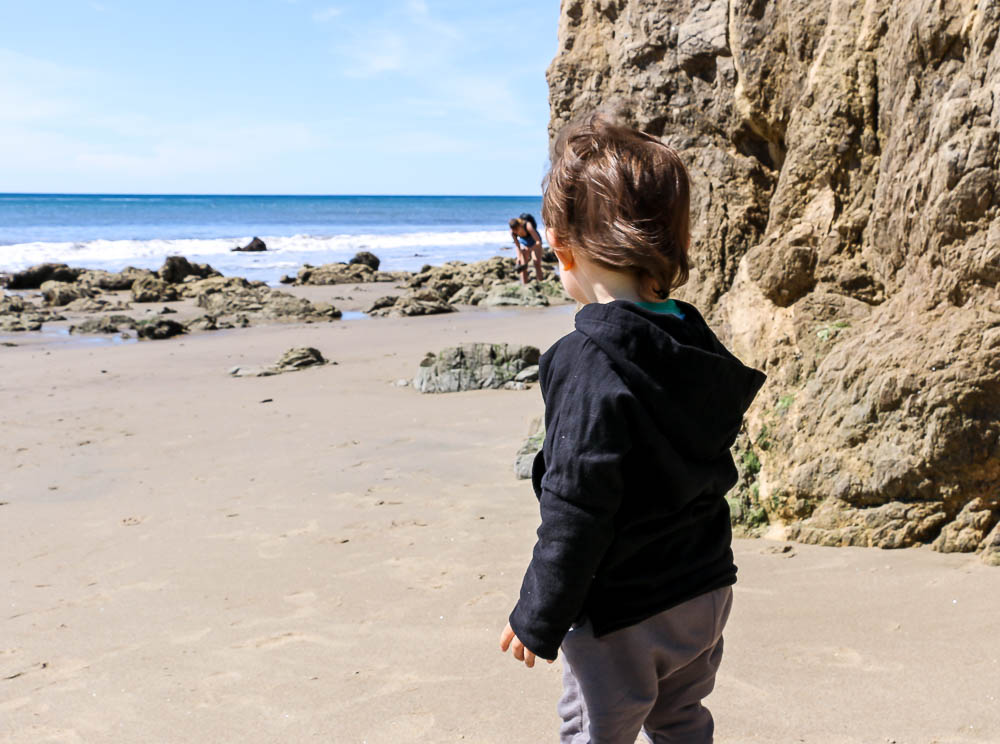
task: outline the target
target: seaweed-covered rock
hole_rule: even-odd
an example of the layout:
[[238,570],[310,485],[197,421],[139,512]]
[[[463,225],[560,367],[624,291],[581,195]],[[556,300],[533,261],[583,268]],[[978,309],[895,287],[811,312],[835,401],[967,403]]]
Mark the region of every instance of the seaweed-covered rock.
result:
[[267,284],[262,281],[250,281],[240,276],[216,276],[209,278],[184,282],[177,289],[181,296],[187,298],[196,298],[204,294],[218,292],[229,293],[258,288],[266,288]]
[[45,281],[74,282],[85,269],[77,268],[71,268],[65,264],[57,263],[43,263],[12,274],[8,280],[7,289],[39,289]]
[[131,329],[135,329],[139,325],[138,321],[130,316],[118,314],[111,315],[87,319],[78,324],[71,325],[68,331],[72,334],[89,333],[101,333],[112,334],[120,332],[123,326]]
[[185,323],[185,328],[189,331],[214,331],[220,328],[216,317],[210,314],[203,314]]
[[409,272],[390,272],[378,271],[367,263],[360,262],[356,263],[330,263],[317,266],[305,265],[299,270],[295,284],[326,285],[348,283],[388,282],[405,280],[410,276]]
[[487,291],[481,288],[466,286],[458,290],[449,298],[449,302],[453,304],[476,305],[480,304],[487,296]]
[[444,300],[440,293],[429,289],[417,289],[399,297],[387,296],[377,299],[365,312],[374,317],[403,317],[447,313],[455,311],[454,307]]
[[15,333],[40,330],[44,321],[38,316],[32,315],[4,315],[0,317],[0,332],[5,333]]
[[23,332],[40,330],[44,322],[64,320],[64,317],[56,312],[40,306],[23,296],[5,293],[0,298],[0,332]]
[[324,303],[313,303],[305,299],[259,284],[245,282],[221,282],[210,284],[216,280],[210,279],[197,283],[199,290],[196,295],[197,305],[213,316],[241,315],[276,320],[293,320],[303,322],[325,321],[341,318],[341,312],[331,305]]
[[140,338],[152,340],[161,340],[185,333],[186,331],[185,327],[180,323],[171,319],[160,318],[155,320],[137,324],[137,330]]
[[101,312],[105,310],[108,303],[100,298],[86,297],[80,297],[71,301],[65,305],[65,312],[81,312],[88,313]]
[[436,354],[427,353],[412,384],[421,393],[439,393],[488,388],[502,388],[506,386],[523,385],[515,382],[516,376],[527,367],[538,364],[540,353],[536,347],[501,344],[471,343],[445,349]]
[[155,274],[149,270],[132,267],[127,267],[119,272],[110,272],[102,270],[85,270],[77,277],[77,283],[83,286],[110,291],[130,290],[136,279],[147,276],[151,277]]
[[72,302],[84,298],[88,298],[93,295],[93,291],[73,283],[52,280],[48,280],[42,284],[40,288],[46,304],[50,306],[62,306],[67,305]]
[[546,306],[550,304],[547,296],[538,288],[531,284],[512,283],[494,284],[480,304],[488,307],[507,306]]
[[529,289],[517,289],[526,286],[520,284],[513,259],[497,256],[492,258],[470,264],[459,261],[448,262],[439,266],[426,266],[408,280],[408,287],[433,289],[451,304],[484,304],[544,306],[554,302],[568,302],[557,276],[549,266],[545,268],[544,282],[531,284]]
[[179,283],[192,276],[201,279],[222,275],[207,264],[192,263],[182,256],[168,256],[158,272],[159,278],[170,283]]
[[142,303],[153,302],[163,302],[174,301],[178,299],[177,289],[171,284],[151,274],[139,277],[132,283],[131,292],[133,301]]

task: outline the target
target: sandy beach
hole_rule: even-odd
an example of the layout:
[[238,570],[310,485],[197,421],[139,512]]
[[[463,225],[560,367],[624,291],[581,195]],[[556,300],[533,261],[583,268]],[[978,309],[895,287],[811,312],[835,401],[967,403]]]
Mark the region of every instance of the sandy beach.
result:
[[[22,334],[0,352],[3,427],[0,436],[0,559],[5,567],[0,649],[0,741],[9,742],[471,742],[523,744],[556,740],[560,663],[527,669],[497,651],[497,637],[516,598],[538,517],[530,485],[512,475],[513,456],[542,405],[537,388],[426,395],[393,382],[413,376],[424,353],[467,341],[529,343],[544,349],[572,326],[572,306],[540,309],[474,310],[422,318],[345,320],[313,325],[276,325],[194,334],[164,341],[115,344]],[[806,742],[816,744],[1000,742],[1000,573],[970,555],[814,547],[766,540],[738,540],[735,547],[740,570],[722,670],[711,699],[719,742]],[[314,346],[337,364],[265,378],[232,378],[226,372],[235,365],[269,365],[291,346]],[[353,294],[345,287],[306,288],[320,298]],[[364,306],[360,298],[334,301],[344,310]]]

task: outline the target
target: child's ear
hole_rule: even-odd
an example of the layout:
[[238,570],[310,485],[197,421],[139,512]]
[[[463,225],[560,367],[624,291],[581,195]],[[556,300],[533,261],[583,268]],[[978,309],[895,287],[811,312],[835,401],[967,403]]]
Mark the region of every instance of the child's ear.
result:
[[574,257],[571,249],[562,242],[552,228],[546,228],[546,237],[550,245],[553,249],[562,268],[566,270],[570,270],[574,267],[575,263]]
[[562,269],[565,270],[572,270],[575,265],[574,257],[571,249],[560,245],[558,247],[550,242],[556,255]]

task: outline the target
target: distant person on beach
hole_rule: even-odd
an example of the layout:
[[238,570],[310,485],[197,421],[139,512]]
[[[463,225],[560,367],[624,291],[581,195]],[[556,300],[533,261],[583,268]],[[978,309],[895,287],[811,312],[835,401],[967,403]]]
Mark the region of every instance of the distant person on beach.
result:
[[641,729],[652,742],[707,743],[713,741],[714,719],[701,702],[712,690],[723,653],[723,629],[729,616],[736,573],[731,545],[730,510],[724,495],[738,480],[730,451],[744,414],[765,379],[763,373],[743,365],[720,342],[693,305],[670,299],[671,292],[687,280],[689,269],[689,179],[677,153],[653,137],[593,114],[562,129],[542,201],[546,235],[561,264],[560,278],[567,293],[583,305],[575,317],[575,330],[557,341],[541,358],[539,379],[545,406],[546,433],[542,451],[535,457],[532,480],[542,516],[535,546],[516,604],[500,637],[500,647],[531,668],[537,657],[550,661],[563,653],[563,692],[559,707],[562,743],[633,744]]
[[522,284],[527,284],[529,263],[533,261],[536,275],[536,280],[540,282],[543,277],[541,262],[542,256],[542,241],[537,229],[537,223],[532,215],[524,213],[520,217],[512,218],[509,222],[512,237],[517,256],[516,269],[520,275]]

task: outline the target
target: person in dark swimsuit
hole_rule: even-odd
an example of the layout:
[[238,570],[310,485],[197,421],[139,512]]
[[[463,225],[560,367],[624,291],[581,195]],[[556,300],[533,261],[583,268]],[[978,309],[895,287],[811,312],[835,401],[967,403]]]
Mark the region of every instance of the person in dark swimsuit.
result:
[[509,220],[513,243],[517,253],[517,261],[516,268],[520,275],[522,284],[528,284],[528,269],[530,261],[534,263],[536,277],[536,281],[542,281],[543,276],[541,263],[542,255],[542,247],[541,238],[533,221],[526,218],[531,216],[523,216]]

